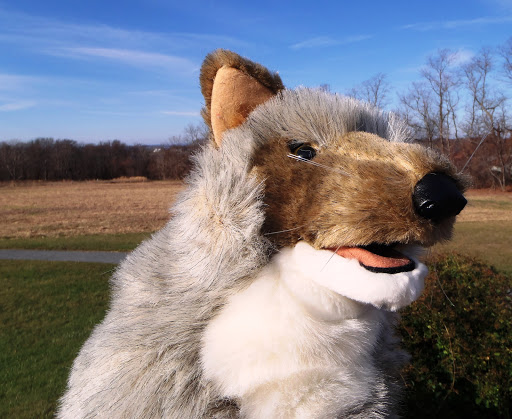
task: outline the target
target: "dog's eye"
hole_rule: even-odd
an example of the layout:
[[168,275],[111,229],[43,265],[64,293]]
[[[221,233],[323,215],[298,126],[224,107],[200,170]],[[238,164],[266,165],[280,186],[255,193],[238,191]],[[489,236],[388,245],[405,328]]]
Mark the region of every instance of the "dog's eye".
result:
[[316,150],[311,146],[307,144],[295,144],[297,145],[290,146],[290,149],[293,154],[303,159],[307,160],[311,160],[315,157],[316,153]]

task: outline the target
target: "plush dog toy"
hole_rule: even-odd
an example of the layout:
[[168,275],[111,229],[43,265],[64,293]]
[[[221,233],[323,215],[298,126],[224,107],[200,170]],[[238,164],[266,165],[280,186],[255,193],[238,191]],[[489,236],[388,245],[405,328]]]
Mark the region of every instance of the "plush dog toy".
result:
[[340,417],[377,418],[393,416],[400,391],[399,372],[407,358],[394,337],[395,311],[419,298],[427,269],[417,258],[419,249],[450,237],[454,219],[465,205],[463,180],[447,160],[431,150],[407,142],[406,127],[393,116],[361,102],[313,89],[286,90],[278,75],[229,51],[219,50],[206,57],[201,72],[201,86],[205,101],[204,118],[211,128],[211,143],[198,154],[186,188],[172,209],[173,216],[166,226],[127,257],[113,277],[111,305],[104,321],[96,327],[76,358],[58,413],[59,418],[333,418]]

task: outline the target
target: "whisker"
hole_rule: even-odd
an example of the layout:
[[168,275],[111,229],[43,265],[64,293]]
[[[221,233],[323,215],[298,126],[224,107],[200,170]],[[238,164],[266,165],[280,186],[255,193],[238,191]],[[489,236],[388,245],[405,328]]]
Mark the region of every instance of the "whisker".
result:
[[299,156],[294,155],[292,154],[288,154],[287,156],[298,161],[299,161],[319,167],[323,168],[327,170],[335,172],[341,174],[345,176],[350,176],[350,174],[340,169],[333,168],[319,163],[314,161],[305,159]]
[[479,148],[488,136],[490,133],[489,131],[488,133],[484,135],[481,139],[479,143],[467,161],[463,167],[460,171],[459,174],[462,174],[468,165]]
[[290,229],[287,229],[279,231],[269,232],[263,234],[265,235],[270,235],[283,233],[296,230],[301,228],[307,225],[308,224],[304,224]]
[[320,271],[321,272],[325,269],[328,264],[336,254],[338,250],[343,246],[341,245],[340,244],[332,254]]
[[310,220],[306,223],[292,228],[279,231],[267,232],[262,235],[271,235],[276,234],[283,233],[296,230],[304,227],[310,224],[317,222],[321,217],[322,216],[318,216],[311,220]]

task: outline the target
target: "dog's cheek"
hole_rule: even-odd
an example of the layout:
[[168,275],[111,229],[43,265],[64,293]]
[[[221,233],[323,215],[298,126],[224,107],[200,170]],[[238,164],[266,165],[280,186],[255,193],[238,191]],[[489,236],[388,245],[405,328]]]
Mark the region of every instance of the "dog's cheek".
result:
[[288,157],[289,151],[280,144],[274,144],[266,147],[256,154],[254,161],[253,173],[265,184],[264,200],[266,217],[262,232],[279,247],[292,246],[305,236],[305,228],[313,223],[317,208],[319,204],[317,197],[318,187],[323,180],[320,172],[315,167],[303,162],[298,162]]

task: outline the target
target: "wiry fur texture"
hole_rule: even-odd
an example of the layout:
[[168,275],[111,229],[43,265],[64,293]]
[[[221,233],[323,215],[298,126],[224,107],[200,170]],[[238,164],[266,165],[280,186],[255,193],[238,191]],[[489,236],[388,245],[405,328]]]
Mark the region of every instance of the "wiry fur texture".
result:
[[212,145],[197,157],[196,168],[188,180],[189,186],[173,208],[174,216],[166,227],[134,251],[122,264],[112,279],[113,293],[111,306],[105,320],[96,328],[76,359],[69,382],[69,389],[62,401],[59,417],[73,419],[85,417],[188,418],[213,417],[218,410],[218,417],[229,417],[236,408],[211,388],[212,384],[203,379],[199,357],[200,343],[205,327],[228,297],[243,287],[267,260],[268,245],[259,232],[263,219],[261,204],[262,184],[248,175],[247,154],[242,148],[216,150]]
[[[433,169],[448,173],[463,187],[449,163],[439,156],[414,145],[406,144],[406,128],[392,116],[360,102],[314,90],[282,91],[252,112],[241,127],[224,132],[221,148],[210,144],[197,157],[188,185],[172,209],[173,216],[167,225],[127,257],[112,279],[112,302],[105,320],[97,326],[76,359],[57,416],[61,418],[109,417],[113,418],[292,417],[331,418],[335,417],[378,418],[393,416],[399,391],[399,371],[406,359],[393,334],[397,314],[390,312],[412,301],[421,292],[424,269],[417,261],[418,272],[392,277],[384,288],[389,295],[374,290],[386,277],[370,273],[363,279],[364,268],[331,252],[326,260],[326,247],[362,244],[376,240],[382,243],[401,242],[405,249],[449,237],[452,220],[438,225],[417,218],[407,198],[418,179]],[[317,148],[319,167],[289,158],[289,143],[304,142]]]

